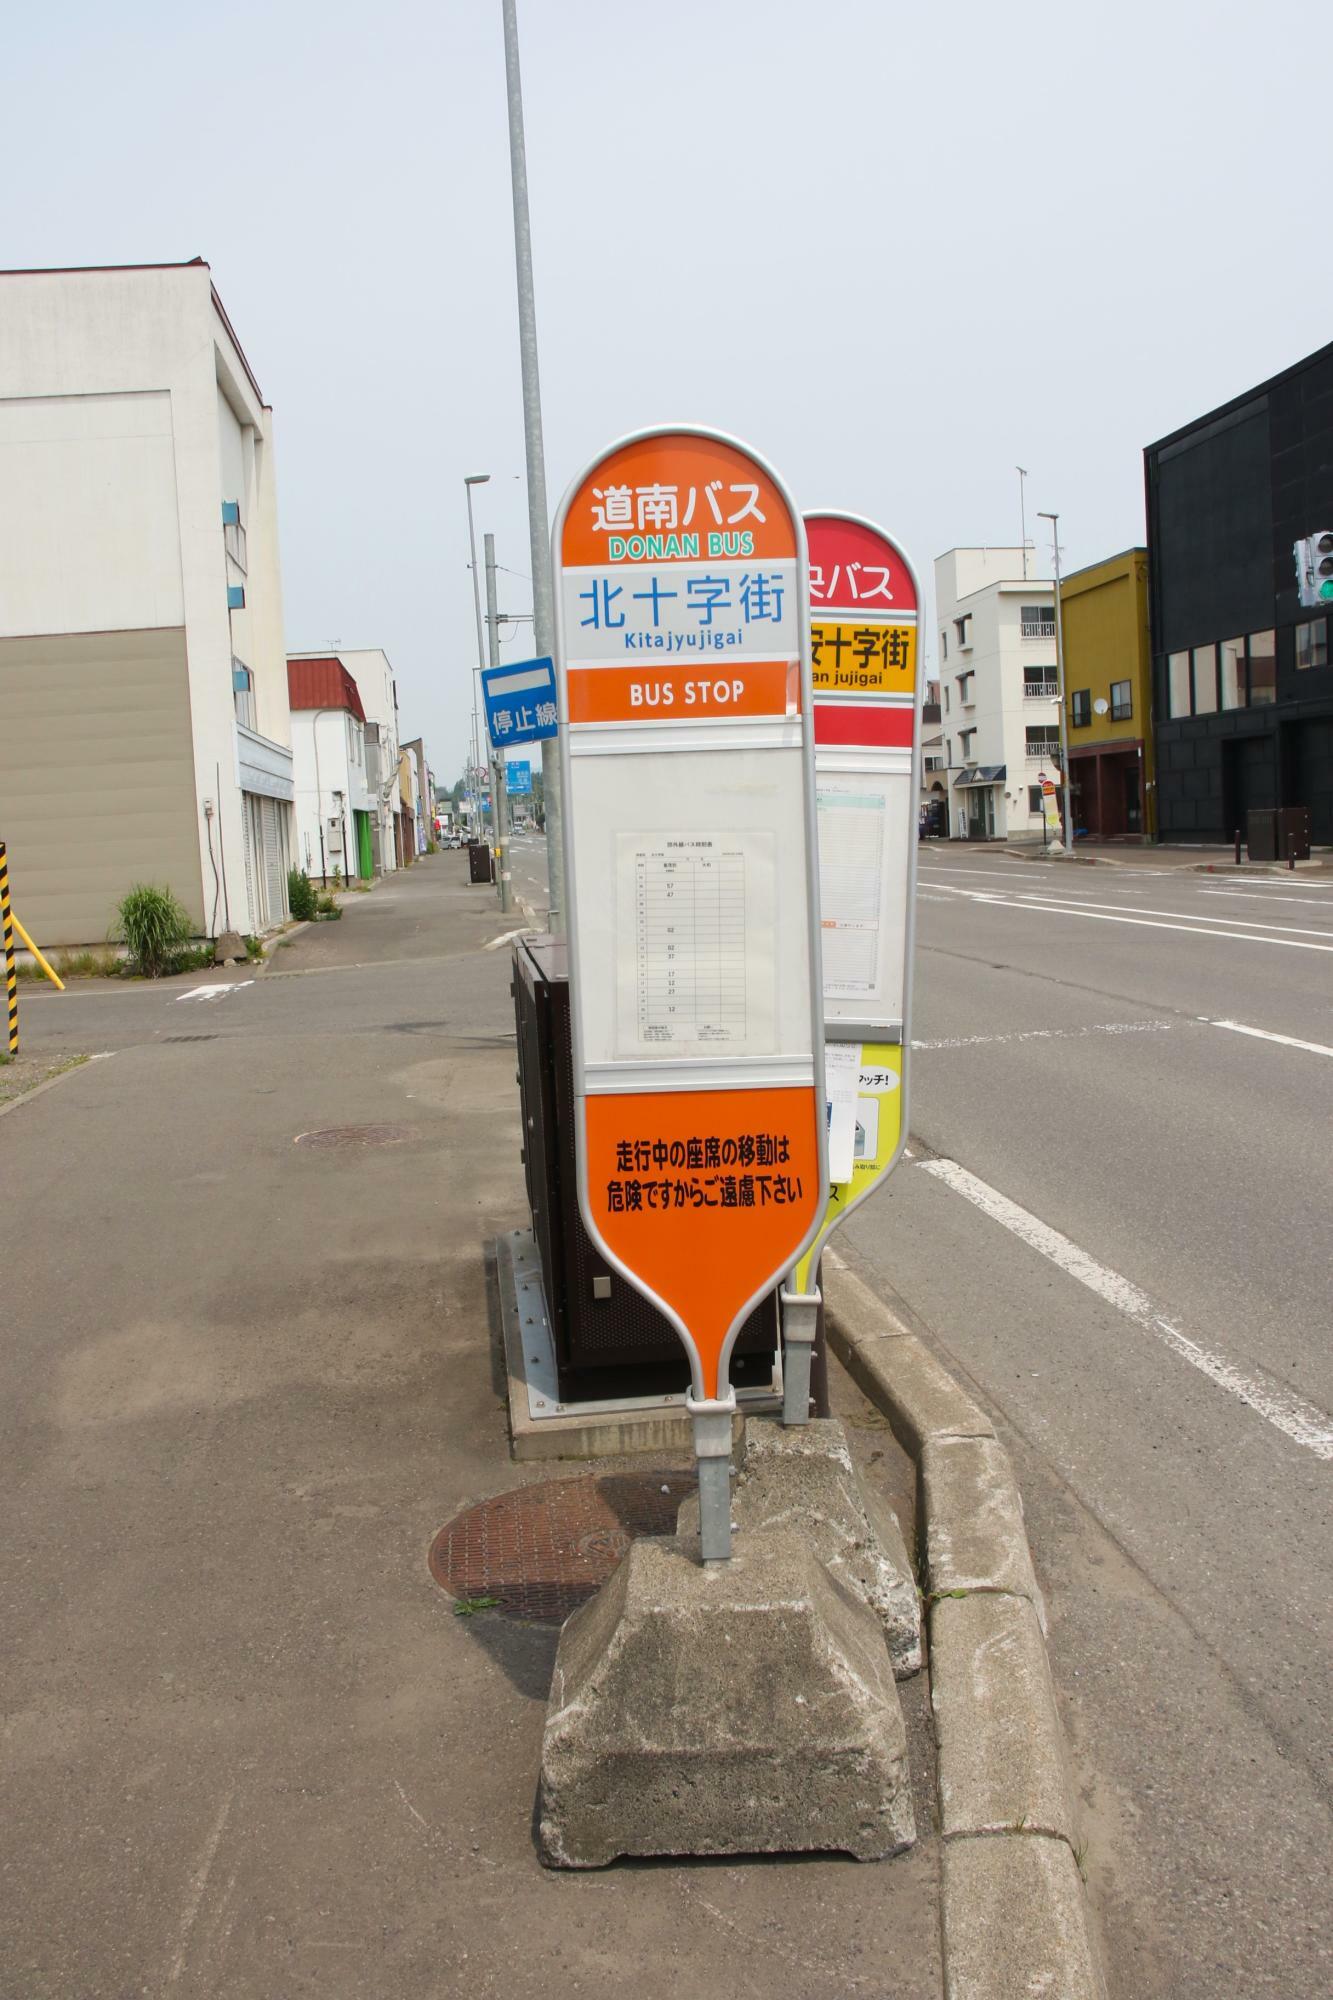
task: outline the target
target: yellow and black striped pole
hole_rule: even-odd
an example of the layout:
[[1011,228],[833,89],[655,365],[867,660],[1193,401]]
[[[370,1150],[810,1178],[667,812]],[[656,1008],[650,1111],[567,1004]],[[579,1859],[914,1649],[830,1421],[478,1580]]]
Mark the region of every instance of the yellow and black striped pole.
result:
[[13,921],[10,898],[7,857],[5,843],[0,840],[0,920],[3,926],[7,1011],[7,1050],[11,1057],[17,1054],[19,1043],[17,978],[14,943]]

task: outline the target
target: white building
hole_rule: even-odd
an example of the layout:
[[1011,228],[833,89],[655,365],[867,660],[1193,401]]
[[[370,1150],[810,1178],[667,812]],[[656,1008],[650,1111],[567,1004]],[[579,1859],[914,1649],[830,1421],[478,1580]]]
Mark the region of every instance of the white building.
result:
[[367,774],[366,718],[357,683],[336,654],[292,656],[287,665],[296,791],[296,846],[299,865],[312,877],[326,883],[333,877],[370,880],[375,871],[372,836],[374,800]]
[[401,833],[398,817],[398,772],[399,750],[396,681],[387,655],[381,648],[331,648],[288,654],[289,661],[311,658],[335,658],[354,680],[360,696],[364,717],[366,785],[370,793],[372,869],[377,874],[390,871],[400,864],[399,848]]
[[945,782],[950,836],[959,839],[1042,838],[1040,774],[1059,777],[1059,708],[1057,696],[1054,591],[1052,580],[1023,577],[1023,551],[1016,548],[954,549],[936,559],[934,570],[940,648],[942,767],[928,774],[932,783]]
[[170,887],[200,933],[261,932],[285,918],[293,789],[277,529],[272,418],[203,262],[179,265],[0,273],[0,801],[17,911],[42,945],[100,944],[113,932],[117,902],[137,882]]

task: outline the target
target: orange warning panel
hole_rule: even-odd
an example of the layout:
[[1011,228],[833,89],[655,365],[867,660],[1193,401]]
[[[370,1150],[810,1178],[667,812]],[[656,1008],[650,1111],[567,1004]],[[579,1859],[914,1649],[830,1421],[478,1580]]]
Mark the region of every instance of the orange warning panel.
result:
[[568,718],[571,724],[618,722],[644,723],[726,719],[733,716],[785,718],[800,713],[800,663],[795,660],[739,660],[715,667],[696,665],[570,667],[567,677]]
[[583,1103],[589,1214],[606,1247],[684,1321],[699,1351],[707,1397],[726,1392],[718,1370],[723,1342],[748,1300],[788,1271],[819,1210],[818,1122],[825,1109],[811,1087],[595,1095]]

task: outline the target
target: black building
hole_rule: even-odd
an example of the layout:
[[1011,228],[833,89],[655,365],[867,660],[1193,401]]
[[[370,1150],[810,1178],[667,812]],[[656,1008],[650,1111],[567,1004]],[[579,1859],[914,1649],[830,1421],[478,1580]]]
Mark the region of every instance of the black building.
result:
[[1321,532],[1333,532],[1333,344],[1145,450],[1159,837],[1168,841],[1229,841],[1252,807],[1306,806],[1315,843],[1333,843],[1333,609],[1301,602],[1294,545]]

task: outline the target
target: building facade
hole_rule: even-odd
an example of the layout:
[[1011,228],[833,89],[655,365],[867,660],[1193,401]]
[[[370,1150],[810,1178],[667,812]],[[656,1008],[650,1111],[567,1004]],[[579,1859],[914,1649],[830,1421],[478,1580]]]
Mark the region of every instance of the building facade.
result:
[[942,766],[927,774],[932,785],[943,782],[950,838],[972,840],[1042,838],[1041,774],[1058,777],[1060,756],[1053,582],[1024,576],[1024,552],[1016,548],[956,549],[937,558],[934,566],[941,704]]
[[263,931],[286,919],[293,788],[274,474],[273,420],[202,260],[183,265],[0,273],[0,810],[19,915],[42,945],[95,945],[113,935],[117,902],[138,882],[171,888],[200,936]]
[[1333,843],[1333,596],[1319,600],[1322,579],[1303,575],[1310,538],[1333,533],[1333,351],[1333,344],[1147,448],[1145,458],[1160,838],[1186,842],[1229,842],[1254,808],[1308,807],[1314,842]]
[[1147,841],[1156,834],[1151,652],[1148,616],[1148,566],[1146,549],[1136,547],[1063,578],[1061,594],[1071,794],[1076,832],[1091,839]]
[[289,661],[335,658],[356,683],[364,716],[366,786],[370,795],[372,869],[377,875],[398,867],[399,834],[397,825],[399,740],[396,683],[391,665],[383,649],[335,647],[288,654]]
[[336,655],[294,657],[287,662],[295,776],[296,837],[300,864],[313,879],[369,880],[373,874],[372,825],[373,798],[367,779],[367,753],[365,716],[357,684]]

